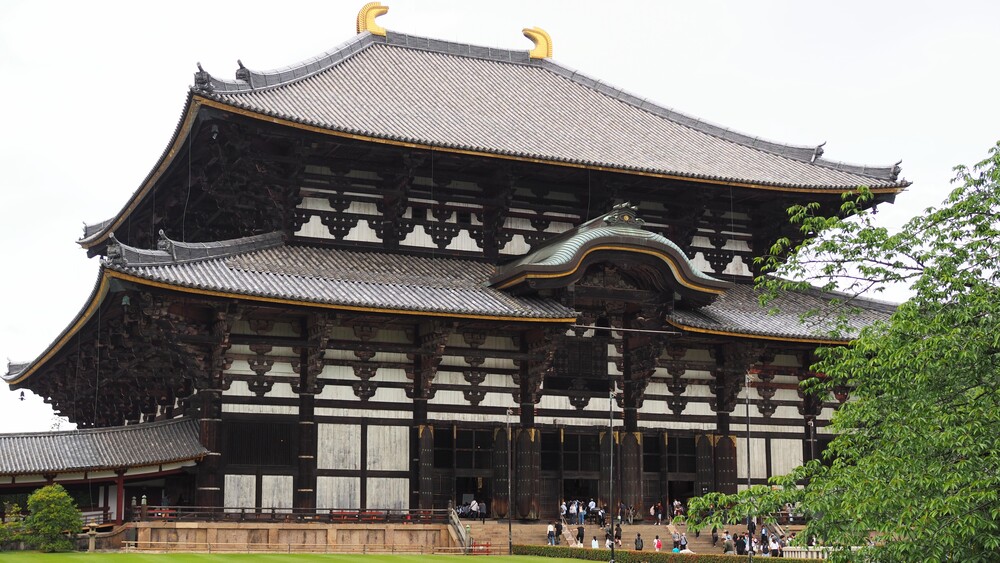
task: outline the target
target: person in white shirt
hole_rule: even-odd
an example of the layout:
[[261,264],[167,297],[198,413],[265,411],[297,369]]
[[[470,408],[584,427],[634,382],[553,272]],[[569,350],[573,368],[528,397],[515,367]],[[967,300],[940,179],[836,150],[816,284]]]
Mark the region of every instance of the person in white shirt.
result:
[[599,548],[599,544],[598,540],[596,536],[593,536],[592,542],[591,545],[592,549],[597,549]]
[[473,519],[479,519],[479,514],[480,508],[477,500],[473,499],[471,502],[469,507],[470,515]]

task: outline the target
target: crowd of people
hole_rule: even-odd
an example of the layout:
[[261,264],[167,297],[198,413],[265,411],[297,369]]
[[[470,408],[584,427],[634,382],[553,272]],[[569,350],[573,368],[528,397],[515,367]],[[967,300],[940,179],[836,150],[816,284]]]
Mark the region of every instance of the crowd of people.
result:
[[[588,502],[578,499],[561,502],[559,508],[560,520],[549,522],[546,532],[548,545],[559,545],[563,530],[562,522],[566,522],[571,528],[576,525],[575,546],[583,548],[585,539],[585,524],[589,523],[602,528],[603,540],[596,535],[592,536],[590,544],[593,549],[618,547],[623,547],[623,524],[633,524],[639,516],[633,506],[620,503],[613,514],[606,505],[601,507],[593,498]],[[653,525],[669,525],[673,518],[684,514],[684,506],[678,499],[666,506],[659,502],[649,507],[649,514]],[[677,552],[690,553],[686,533],[675,532],[670,535],[673,546],[672,551]],[[631,546],[636,550],[643,550],[646,546],[646,540],[637,532]],[[657,534],[651,544],[654,551],[664,550],[664,540]]]
[[[779,534],[769,531],[766,526],[761,526],[760,535],[756,535],[756,526],[753,520],[748,523],[747,531],[743,533],[731,534],[728,530],[724,531],[721,538],[723,545],[723,553],[744,556],[750,554],[763,557],[782,557],[784,548],[794,541],[795,535],[794,533],[787,537],[783,534]],[[713,528],[713,546],[717,546],[719,540],[717,531]]]
[[[609,519],[613,522],[631,524],[640,517],[637,511],[632,505],[620,503],[614,513],[605,505],[599,505],[592,497],[589,502],[579,499],[560,502],[560,518],[571,524],[582,525],[588,522],[602,527],[608,527]],[[667,508],[660,501],[649,508],[649,514],[654,520],[655,525],[669,524],[673,518],[684,514],[684,507],[680,500],[675,499]]]

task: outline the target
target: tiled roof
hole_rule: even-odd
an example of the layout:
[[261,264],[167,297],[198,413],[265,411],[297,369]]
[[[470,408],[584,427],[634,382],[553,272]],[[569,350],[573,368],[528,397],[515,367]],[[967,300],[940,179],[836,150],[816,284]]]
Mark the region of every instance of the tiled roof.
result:
[[197,421],[190,419],[176,419],[160,422],[139,424],[120,427],[35,433],[0,434],[0,475],[21,475],[135,467],[198,459],[208,452],[200,443]]
[[676,244],[659,234],[642,229],[644,221],[638,217],[638,208],[627,202],[616,206],[607,214],[599,216],[561,234],[544,241],[540,247],[525,256],[498,267],[496,272],[491,278],[491,284],[504,289],[531,278],[559,278],[567,284],[583,273],[581,265],[590,252],[611,248],[618,252],[633,252],[660,257],[664,261],[659,263],[665,275],[663,279],[668,280],[668,287],[660,287],[660,291],[671,291],[671,287],[689,294],[709,294],[713,296],[733,284],[705,274],[693,266],[687,256]]
[[[493,265],[467,260],[410,256],[372,252],[358,252],[338,249],[271,245],[248,251],[243,238],[214,244],[214,256],[186,262],[153,262],[147,256],[158,251],[142,251],[119,244],[122,250],[109,249],[109,256],[123,257],[135,256],[140,262],[134,263],[118,258],[105,262],[110,269],[148,280],[182,287],[267,298],[381,310],[532,319],[557,318],[575,318],[575,311],[549,299],[515,297],[485,285],[493,270]],[[232,250],[227,254],[222,250],[227,244]]]
[[[764,306],[760,305],[758,292],[748,285],[734,285],[710,305],[694,310],[677,310],[667,317],[671,323],[678,327],[732,334],[788,339],[803,339],[836,342],[842,342],[857,336],[862,328],[875,322],[888,320],[895,308],[893,304],[867,299],[852,299],[846,306],[856,308],[847,321],[846,334],[836,336],[829,333],[834,326],[832,319],[820,315],[803,320],[803,314],[812,311],[828,311],[832,297],[847,302],[847,296],[817,290],[785,292]],[[778,311],[771,315],[771,309]]]
[[202,71],[196,74],[195,92],[232,106],[317,127],[371,137],[486,153],[712,180],[794,188],[841,189],[860,186],[903,188],[908,182],[897,181],[898,167],[853,166],[822,159],[823,148],[784,145],[741,134],[679,113],[613,87],[547,59],[529,59],[527,51],[510,51],[442,41],[389,32],[385,38],[364,33],[334,50],[295,66],[271,72],[254,72],[240,66],[237,81],[221,80]]

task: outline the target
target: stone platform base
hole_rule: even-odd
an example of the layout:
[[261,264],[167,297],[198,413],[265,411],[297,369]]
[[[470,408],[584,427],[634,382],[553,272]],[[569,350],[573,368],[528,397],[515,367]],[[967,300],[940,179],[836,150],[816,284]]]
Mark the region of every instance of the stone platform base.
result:
[[442,553],[460,550],[458,542],[449,527],[443,524],[377,524],[281,523],[228,522],[146,522],[135,522],[135,542],[129,542],[129,548],[146,551],[263,552],[371,552]]

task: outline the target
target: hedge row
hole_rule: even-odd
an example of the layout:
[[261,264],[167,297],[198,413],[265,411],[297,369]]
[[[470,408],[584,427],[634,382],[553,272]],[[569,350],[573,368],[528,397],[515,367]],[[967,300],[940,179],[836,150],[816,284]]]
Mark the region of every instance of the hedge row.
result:
[[[681,554],[669,552],[657,552],[650,550],[637,551],[615,549],[615,563],[730,563],[739,556],[718,554]],[[610,549],[575,548],[554,546],[514,545],[513,549],[514,555],[528,555],[545,557],[566,558],[597,561],[610,561]],[[798,558],[781,558],[780,561],[787,563],[809,563],[815,561]]]

